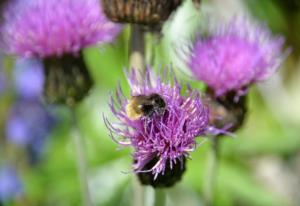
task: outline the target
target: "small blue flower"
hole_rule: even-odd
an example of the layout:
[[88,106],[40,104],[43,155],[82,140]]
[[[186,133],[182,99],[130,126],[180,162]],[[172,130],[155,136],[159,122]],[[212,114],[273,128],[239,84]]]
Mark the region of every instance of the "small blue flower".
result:
[[6,76],[4,71],[3,70],[3,55],[1,51],[0,52],[0,98],[1,96],[5,90],[6,88]]
[[0,169],[0,203],[6,202],[14,199],[19,197],[22,193],[23,192],[22,185],[20,178],[18,176],[17,172],[14,167],[10,166],[5,166]]
[[6,123],[6,134],[8,141],[13,144],[28,148],[32,153],[36,154],[40,154],[43,150],[45,141],[49,135],[49,134],[55,123],[55,119],[44,106],[40,103],[36,101],[26,101],[22,100],[24,101],[19,101],[14,104],[11,110]]
[[22,58],[24,59],[19,59],[16,61],[13,75],[14,79],[15,88],[17,93],[20,98],[25,99],[32,99],[36,98],[37,99],[41,97],[43,92],[44,78],[43,69],[43,65],[41,61],[37,59],[28,59]]
[[6,79],[5,75],[3,71],[2,72],[0,68],[0,98],[1,96],[5,90],[6,86]]

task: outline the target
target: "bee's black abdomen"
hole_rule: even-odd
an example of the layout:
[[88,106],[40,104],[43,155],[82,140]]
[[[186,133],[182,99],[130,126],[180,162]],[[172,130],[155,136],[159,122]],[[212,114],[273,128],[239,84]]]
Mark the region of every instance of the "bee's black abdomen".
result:
[[149,117],[153,115],[155,111],[154,110],[154,105],[150,104],[146,105],[142,105],[141,109],[144,115],[144,116],[148,116]]

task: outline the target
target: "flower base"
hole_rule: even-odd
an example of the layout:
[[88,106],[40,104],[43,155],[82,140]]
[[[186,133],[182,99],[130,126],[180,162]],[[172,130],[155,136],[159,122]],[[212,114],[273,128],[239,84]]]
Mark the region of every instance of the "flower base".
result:
[[[150,185],[155,188],[161,188],[172,187],[173,185],[181,180],[184,173],[186,169],[185,165],[187,160],[183,156],[182,160],[177,159],[179,160],[174,165],[173,163],[173,167],[171,170],[170,164],[166,164],[166,166],[164,174],[160,173],[154,180],[155,175],[151,172],[142,172],[137,174],[138,177],[142,185]],[[143,169],[145,171],[150,169],[157,163],[158,159],[154,158],[148,164],[147,163]]]
[[83,56],[81,51],[78,56],[70,54],[63,55],[62,57],[52,57],[44,59],[44,64],[46,79],[44,87],[44,91],[45,97],[47,102],[52,103],[65,104],[71,106],[80,101],[87,95],[89,91],[92,86],[93,82],[86,67]]
[[244,123],[247,111],[247,103],[246,105],[247,100],[246,96],[240,96],[237,98],[236,92],[232,91],[225,94],[219,97],[215,97],[213,91],[209,88],[206,93],[207,95],[207,102],[209,106],[210,110],[210,124],[216,128],[221,129],[225,129],[230,132],[234,132],[240,128]]

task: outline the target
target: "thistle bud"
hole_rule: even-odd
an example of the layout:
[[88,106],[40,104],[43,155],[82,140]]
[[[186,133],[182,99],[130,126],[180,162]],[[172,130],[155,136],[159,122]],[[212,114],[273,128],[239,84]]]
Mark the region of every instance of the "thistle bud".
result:
[[146,25],[152,26],[163,22],[167,20],[171,13],[176,10],[177,7],[181,4],[182,0],[146,0],[148,1],[140,0],[120,0],[116,1],[106,0],[102,0],[103,9],[106,14],[108,18],[115,22],[126,23],[130,23]]

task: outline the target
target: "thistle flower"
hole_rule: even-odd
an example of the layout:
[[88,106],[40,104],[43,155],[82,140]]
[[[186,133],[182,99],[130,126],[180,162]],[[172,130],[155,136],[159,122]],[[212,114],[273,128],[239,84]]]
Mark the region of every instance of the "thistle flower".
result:
[[23,57],[37,57],[42,58],[46,75],[45,88],[44,88],[46,99],[51,103],[64,103],[72,105],[81,100],[87,94],[93,83],[91,78],[87,70],[82,53],[82,49],[94,44],[100,44],[112,42],[121,29],[119,25],[111,22],[106,18],[102,11],[99,0],[62,0],[58,2],[55,0],[29,0],[25,1],[21,0],[13,0],[7,5],[4,11],[4,22],[2,26],[2,32],[5,48],[11,54]]
[[20,179],[17,174],[16,170],[11,166],[6,166],[8,165],[4,166],[0,169],[0,204],[11,200],[19,197],[22,193],[22,184]]
[[[163,98],[166,104],[164,114],[156,113],[149,117],[144,116],[135,120],[131,119],[126,111],[126,107],[130,100],[126,98],[120,87],[116,93],[116,99],[112,98],[110,104],[111,110],[118,120],[118,124],[112,124],[105,118],[105,122],[111,133],[111,137],[123,146],[132,146],[134,149],[133,157],[134,161],[133,170],[138,173],[143,184],[150,184],[155,187],[160,187],[171,186],[180,179],[184,171],[184,164],[191,151],[195,150],[196,146],[196,137],[204,135],[208,128],[208,109],[203,105],[198,92],[188,89],[185,96],[181,95],[182,88],[174,76],[174,81],[163,82],[161,78],[155,76],[149,67],[146,72],[145,80],[141,83],[138,80],[137,70],[134,70],[127,76],[131,90],[131,96],[158,94]],[[123,138],[118,140],[113,136],[113,132]],[[171,75],[166,72],[165,76]]]
[[120,31],[120,27],[113,23],[107,20],[101,9],[99,1],[95,0],[62,0],[58,2],[55,0],[13,0],[7,7],[4,12],[3,38],[9,53],[23,57],[60,57],[66,54],[78,53],[81,49],[96,43],[102,44],[112,41]]
[[282,51],[283,50],[284,38],[280,36],[274,37],[268,29],[263,25],[257,24],[245,18],[237,18],[224,25],[209,29],[207,37],[199,37],[193,42],[187,62],[190,69],[196,78],[204,82],[213,91],[215,96],[221,96],[231,91],[237,92],[237,96],[241,96],[248,86],[259,81],[265,80],[277,70],[283,61],[285,56]]

